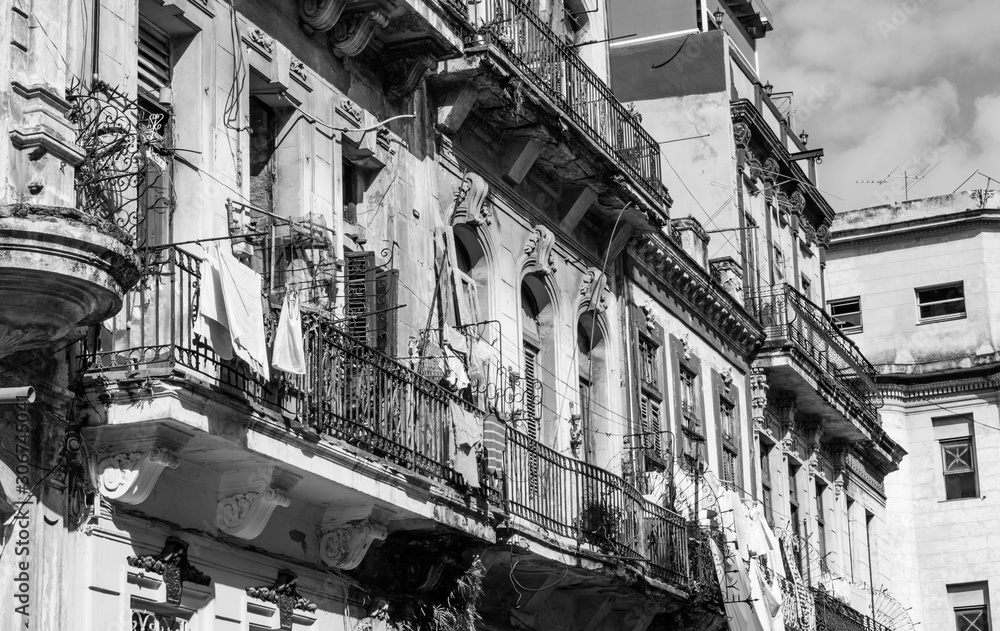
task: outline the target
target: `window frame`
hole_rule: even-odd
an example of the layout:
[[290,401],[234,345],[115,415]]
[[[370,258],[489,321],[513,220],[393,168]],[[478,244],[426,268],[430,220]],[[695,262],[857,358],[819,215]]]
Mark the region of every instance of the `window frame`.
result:
[[[970,434],[966,436],[937,440],[941,448],[942,464],[942,474],[945,484],[945,501],[976,499],[981,497],[978,479],[978,461],[974,435]],[[948,471],[947,454],[947,448],[961,443],[967,443],[971,462],[967,470],[957,471]],[[974,495],[966,495],[950,496],[949,476],[957,477],[963,475],[971,475],[973,483]],[[959,493],[961,493],[961,485],[959,485]]]
[[[915,305],[918,324],[927,324],[967,318],[968,314],[965,290],[964,289],[964,280],[956,281],[914,288]],[[949,287],[958,287],[962,294],[960,298],[952,298],[930,302],[925,304],[921,302],[921,292],[943,289]],[[961,313],[954,313],[942,315],[926,317],[921,316],[923,307],[952,303],[961,301],[962,307]]]
[[[864,329],[863,314],[860,295],[857,296],[827,300],[827,310],[836,327],[841,332],[846,334],[857,333],[862,333]],[[848,323],[840,319],[834,312],[834,308],[849,304],[856,300],[858,321],[857,325]],[[853,315],[853,312],[841,315]]]

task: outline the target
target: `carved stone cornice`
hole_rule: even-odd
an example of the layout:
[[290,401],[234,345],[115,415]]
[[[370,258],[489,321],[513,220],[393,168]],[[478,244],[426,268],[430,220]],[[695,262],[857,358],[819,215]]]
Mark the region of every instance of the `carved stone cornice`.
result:
[[611,297],[611,289],[606,275],[597,268],[591,267],[586,270],[582,276],[579,290],[583,300],[584,309],[599,313],[603,313],[607,310]]
[[372,9],[341,17],[330,33],[328,40],[331,51],[339,57],[352,57],[358,55],[368,46],[375,34],[377,29],[385,28],[389,21],[388,15],[380,9]]
[[354,569],[362,562],[372,543],[377,540],[384,541],[387,536],[387,523],[391,513],[378,509],[372,509],[367,517],[344,522],[343,510],[327,510],[327,516],[321,529],[319,549],[321,560],[327,565],[344,570]]
[[127,557],[127,561],[130,566],[149,572],[162,575],[166,590],[167,603],[177,604],[181,602],[184,581],[207,587],[211,581],[210,577],[201,572],[190,563],[187,556],[188,544],[177,536],[169,536],[165,541],[163,549],[157,555],[146,555],[138,557]]
[[437,61],[430,52],[415,52],[413,55],[388,59],[383,63],[384,85],[387,95],[392,100],[402,100],[410,96],[419,86],[427,71],[436,67]]
[[761,176],[764,181],[773,187],[780,175],[780,165],[777,159],[772,156],[765,159],[761,167]]
[[789,204],[791,212],[800,215],[804,212],[807,201],[805,196],[800,189],[796,188],[789,198]]
[[219,501],[217,509],[217,524],[219,528],[228,534],[244,539],[251,540],[260,535],[276,508],[290,506],[290,499],[282,489],[272,487],[262,491],[256,492],[236,493]]
[[311,613],[316,611],[317,605],[304,597],[300,596],[297,590],[297,575],[289,569],[280,569],[273,584],[269,586],[247,587],[245,591],[249,597],[276,605],[279,612],[279,628],[284,631],[289,631],[293,629],[293,616],[296,609]]
[[542,225],[536,225],[533,232],[528,238],[523,249],[524,253],[528,255],[528,272],[537,274],[541,276],[548,276],[556,272],[556,257],[554,252],[555,236],[548,228]]
[[336,25],[349,1],[347,0],[299,0],[299,15],[304,29],[308,32],[316,31],[321,32],[328,31]]
[[754,357],[764,342],[764,334],[760,324],[750,316],[744,307],[695,262],[675,243],[656,235],[644,235],[630,243],[629,250],[636,261],[648,268],[651,277],[689,306],[706,323],[737,348],[750,360]]
[[147,499],[163,471],[168,468],[176,470],[181,462],[172,451],[157,447],[145,452],[118,453],[104,458],[98,465],[101,495],[109,499],[131,505],[138,505]]
[[353,101],[346,97],[342,97],[339,102],[337,108],[337,113],[346,121],[355,127],[360,128],[363,120],[364,112]]
[[491,224],[493,219],[492,209],[488,201],[490,189],[488,183],[479,175],[470,171],[466,175],[455,195],[454,210],[451,219],[451,225],[464,223],[474,227]]

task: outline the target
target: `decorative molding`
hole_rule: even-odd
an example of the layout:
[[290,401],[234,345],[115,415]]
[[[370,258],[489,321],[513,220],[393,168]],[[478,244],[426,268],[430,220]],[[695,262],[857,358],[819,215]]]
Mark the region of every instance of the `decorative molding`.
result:
[[383,509],[373,507],[362,511],[369,514],[359,517],[357,513],[345,517],[344,511],[329,509],[320,532],[319,550],[321,559],[324,564],[344,570],[355,569],[363,560],[373,542],[385,540],[388,534],[387,524],[393,513]]
[[339,102],[336,109],[338,113],[344,119],[355,127],[360,128],[364,116],[364,112],[353,101],[346,97],[342,97]]
[[582,415],[574,413],[570,415],[570,445],[573,458],[581,459],[581,449],[583,445],[583,438]]
[[296,609],[310,613],[317,611],[317,605],[299,594],[297,590],[297,575],[289,569],[279,569],[274,583],[270,586],[247,587],[245,591],[248,597],[276,605],[279,613],[279,628],[284,631],[289,631],[293,630],[294,613]]
[[349,0],[299,0],[299,14],[304,30],[311,31],[325,32],[333,28],[339,20]]
[[73,167],[77,167],[82,164],[86,156],[86,152],[76,144],[63,138],[59,133],[45,126],[40,125],[31,127],[11,129],[9,133],[11,143],[18,151],[28,151],[30,160],[37,160],[49,153],[57,159]]
[[581,281],[579,291],[583,299],[584,308],[589,311],[595,311],[598,313],[605,313],[611,298],[611,292],[610,285],[606,276],[602,271],[594,267],[591,267],[584,271]]
[[188,559],[188,544],[178,537],[172,535],[167,537],[161,552],[156,555],[146,555],[138,557],[127,557],[127,561],[130,566],[149,572],[162,575],[166,590],[167,603],[180,604],[183,593],[183,582],[189,582],[197,585],[208,586],[212,580],[206,575],[192,565]]
[[307,85],[308,81],[308,76],[304,62],[295,57],[291,57],[289,64],[289,69],[290,75],[304,85]]
[[654,330],[658,325],[658,323],[655,306],[655,302],[651,299],[647,299],[640,307],[644,317],[647,330]]
[[250,42],[269,55],[272,55],[274,51],[274,40],[265,33],[262,29],[255,27],[251,27],[247,32]]
[[147,499],[164,470],[168,468],[176,470],[181,462],[172,451],[156,447],[147,452],[117,453],[102,460],[98,465],[101,494],[109,499],[131,505],[138,505]]
[[[749,179],[754,183],[763,179],[762,175],[762,166],[760,161],[756,156],[749,152],[746,157],[745,162],[749,172]],[[748,192],[753,196],[759,195],[759,191],[754,187]]]
[[263,491],[256,492],[236,493],[219,501],[217,509],[217,524],[220,529],[230,535],[249,540],[253,539],[260,535],[276,508],[290,506],[290,500],[284,490],[274,487],[270,487]]
[[394,58],[384,62],[384,85],[387,95],[392,100],[402,100],[408,97],[416,90],[427,71],[436,67],[437,62],[430,53],[422,52],[411,56]]
[[827,248],[830,246],[831,234],[830,225],[824,224],[819,227],[816,231],[816,242],[820,247]]
[[374,36],[377,29],[385,28],[389,23],[388,15],[380,9],[372,9],[342,17],[333,28],[328,38],[328,42],[332,52],[339,57],[352,57],[361,53],[368,45]]
[[746,123],[740,122],[736,122],[733,126],[735,143],[737,149],[746,149],[748,146],[752,136],[751,128]]
[[465,176],[455,194],[454,210],[451,219],[451,225],[465,223],[474,227],[491,224],[493,219],[492,207],[488,202],[488,197],[490,190],[488,183],[479,175],[470,171]]
[[533,232],[528,238],[523,249],[524,253],[528,255],[528,271],[542,276],[548,276],[554,274],[557,268],[556,263],[556,257],[554,252],[555,236],[548,228],[542,225],[536,225]]
[[795,189],[789,198],[789,203],[791,212],[801,215],[805,209],[807,201],[805,196],[799,188]]
[[777,159],[773,156],[770,156],[765,159],[761,167],[761,177],[768,185],[773,186],[780,175],[780,165]]
[[683,349],[682,354],[684,361],[690,361],[692,357],[692,350],[690,342],[690,334],[687,332],[681,340],[682,347]]

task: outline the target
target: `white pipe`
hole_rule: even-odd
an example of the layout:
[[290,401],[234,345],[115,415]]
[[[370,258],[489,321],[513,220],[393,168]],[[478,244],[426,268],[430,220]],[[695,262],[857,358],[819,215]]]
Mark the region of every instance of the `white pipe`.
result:
[[32,403],[35,401],[35,391],[33,387],[28,386],[23,387],[5,388],[0,388],[0,405],[7,404]]

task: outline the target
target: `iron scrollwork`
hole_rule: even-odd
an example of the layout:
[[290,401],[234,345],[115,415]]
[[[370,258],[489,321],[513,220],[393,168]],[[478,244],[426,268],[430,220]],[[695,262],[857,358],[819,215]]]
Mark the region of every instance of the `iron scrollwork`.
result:
[[89,88],[78,83],[68,91],[67,99],[71,104],[69,118],[77,130],[76,143],[86,152],[83,162],[76,170],[77,207],[86,214],[113,222],[131,235],[138,247],[146,246],[143,226],[157,214],[164,215],[170,212],[171,198],[169,194],[171,150],[163,144],[167,119],[164,114],[140,106],[138,100],[128,96],[119,89],[96,80]]

